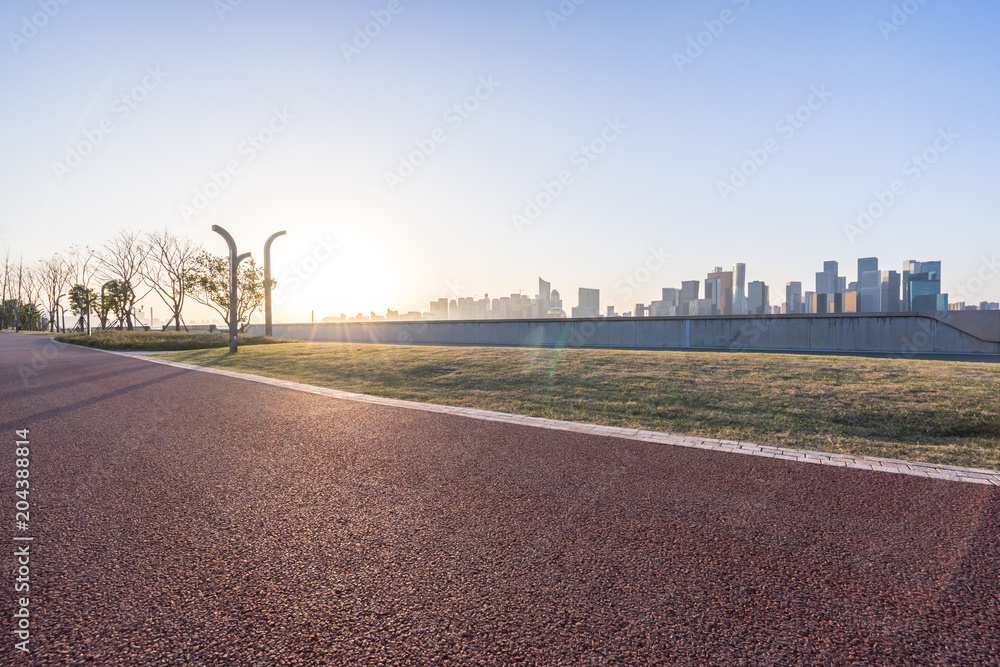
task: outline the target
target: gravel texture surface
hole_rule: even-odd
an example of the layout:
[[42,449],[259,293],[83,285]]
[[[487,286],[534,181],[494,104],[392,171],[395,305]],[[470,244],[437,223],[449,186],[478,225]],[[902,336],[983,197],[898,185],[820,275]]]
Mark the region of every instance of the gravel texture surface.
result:
[[[44,338],[2,335],[0,339],[0,422],[7,452],[0,460],[6,594],[1,596],[6,628],[13,628],[16,535],[31,535],[30,655],[17,652],[9,629],[0,652],[0,664],[329,665],[368,664],[777,664],[1000,664],[1000,488],[726,454],[348,402],[52,343]],[[14,429],[30,428],[31,523],[27,534],[14,530]]]

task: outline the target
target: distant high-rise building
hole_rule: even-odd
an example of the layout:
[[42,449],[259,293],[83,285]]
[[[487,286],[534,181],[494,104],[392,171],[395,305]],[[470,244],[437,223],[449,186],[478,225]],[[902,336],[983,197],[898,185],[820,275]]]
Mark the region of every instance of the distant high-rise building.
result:
[[606,316],[609,317],[617,317],[617,316],[615,312],[615,307],[611,305],[607,306],[607,312]]
[[732,315],[733,291],[733,271],[722,271],[720,267],[716,267],[714,272],[708,274],[705,283],[705,291],[704,298],[710,300],[713,305],[713,315]]
[[682,281],[681,288],[678,315],[692,315],[691,308],[691,304],[699,300],[700,285],[700,281]]
[[733,266],[733,299],[731,312],[736,315],[747,314],[748,310],[747,297],[745,289],[746,287],[746,265],[743,263],[735,263]]
[[546,317],[548,312],[551,307],[551,284],[540,277],[538,279],[538,291],[532,304],[532,317],[537,318],[542,318]]
[[837,284],[837,276],[829,273],[830,272],[817,272],[815,275],[815,293],[827,294],[836,292]]
[[912,311],[912,302],[910,292],[910,276],[921,272],[920,262],[913,260],[907,260],[903,262],[901,282],[901,307],[903,311]]
[[445,320],[449,319],[449,315],[448,298],[442,298],[430,303],[430,311],[432,319],[440,319]]
[[787,282],[786,287],[785,312],[789,314],[795,314],[803,312],[802,286],[801,282]]
[[689,303],[689,314],[692,316],[706,316],[715,314],[715,303],[710,299],[706,298],[704,299],[698,299]]
[[551,286],[550,282],[546,281],[539,277],[538,280],[539,287],[538,289],[539,291],[538,298],[542,300],[547,304],[550,299],[551,295]]
[[588,318],[599,317],[600,313],[600,308],[599,303],[600,299],[599,294],[599,289],[579,288],[578,305],[572,309],[572,317],[577,318]]
[[867,313],[871,313],[882,312],[881,287],[881,272],[877,270],[870,270],[863,273],[861,277],[860,302],[860,312]]
[[662,299],[657,301],[652,301],[648,310],[648,315],[658,317],[671,317],[681,315],[680,305],[681,301],[681,290],[674,288],[662,288]]
[[917,262],[909,259],[903,266],[903,283],[902,287],[903,299],[902,309],[908,311],[935,311],[948,309],[947,295],[941,293],[941,261]]
[[815,273],[815,292],[818,294],[832,294],[840,291],[839,268],[838,262],[834,261],[826,261],[823,265],[823,271]]
[[867,258],[858,258],[858,276],[857,280],[859,289],[862,281],[863,274],[868,271],[878,271],[878,257],[869,257]]
[[881,277],[881,312],[900,312],[900,274],[895,271],[880,271]]
[[766,284],[761,281],[751,281],[748,286],[747,311],[750,314],[766,314],[770,312],[769,294],[769,290]]
[[803,295],[803,313],[816,313],[817,303],[815,299],[815,292],[811,291],[806,291]]
[[861,312],[861,293],[857,290],[848,290],[843,296],[843,312],[848,313],[856,313]]
[[662,288],[661,293],[665,305],[677,307],[679,305],[681,289],[676,288]]

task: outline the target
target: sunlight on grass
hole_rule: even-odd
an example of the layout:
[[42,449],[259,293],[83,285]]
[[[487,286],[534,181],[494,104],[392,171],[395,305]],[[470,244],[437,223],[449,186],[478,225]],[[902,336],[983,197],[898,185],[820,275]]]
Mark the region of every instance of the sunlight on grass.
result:
[[366,394],[559,419],[858,455],[865,455],[994,469],[1000,468],[1000,368],[992,364],[823,356],[675,352],[383,346],[373,345],[289,343],[248,348],[234,356],[218,349],[171,354],[165,358]]
[[[228,348],[229,338],[228,333],[198,333],[176,332],[107,331],[90,334],[80,333],[58,334],[53,336],[56,341],[100,349],[122,351],[143,351],[188,350],[216,348]],[[247,345],[273,344],[287,342],[282,339],[259,336],[239,335],[240,346]]]

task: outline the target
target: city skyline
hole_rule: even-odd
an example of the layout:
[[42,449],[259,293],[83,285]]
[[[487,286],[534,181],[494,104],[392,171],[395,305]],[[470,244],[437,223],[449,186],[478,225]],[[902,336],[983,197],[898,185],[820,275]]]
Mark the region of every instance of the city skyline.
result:
[[778,301],[771,301],[771,286],[759,280],[746,281],[746,264],[738,261],[729,272],[717,266],[702,280],[681,281],[680,287],[661,287],[661,299],[649,303],[637,302],[632,311],[618,311],[614,304],[601,305],[600,289],[578,287],[577,306],[565,308],[561,293],[542,277],[538,277],[538,291],[533,297],[522,292],[490,297],[489,293],[439,298],[431,301],[427,310],[388,310],[382,315],[373,311],[322,317],[323,322],[430,319],[434,320],[521,319],[617,317],[670,317],[793,314],[916,312],[959,310],[998,310],[1000,303],[986,300],[975,302],[956,301],[949,304],[949,294],[941,292],[942,262],[933,260],[905,260],[901,272],[879,267],[878,257],[857,258],[856,280],[851,281],[849,275],[840,275],[839,261],[823,261],[823,272],[816,272],[814,290],[803,289],[803,281],[787,281],[783,291],[775,291]]
[[[954,295],[997,261],[995,217],[1000,198],[990,179],[1000,140],[996,75],[1000,56],[992,45],[1000,11],[993,3],[918,3],[901,15],[899,3],[850,1],[833,6],[774,5],[744,0],[703,3],[513,3],[456,8],[444,2],[380,2],[364,7],[181,0],[167,7],[113,1],[92,7],[68,3],[13,2],[0,9],[6,43],[2,79],[12,98],[0,111],[6,202],[0,213],[0,244],[33,261],[73,244],[98,245],[123,227],[186,234],[217,255],[226,249],[210,228],[219,223],[260,263],[263,241],[277,229],[290,231],[273,249],[274,273],[285,296],[275,307],[276,319],[305,321],[312,312],[365,312],[383,308],[420,309],[440,295],[530,292],[539,269],[556,285],[588,285],[623,312],[658,298],[660,288],[749,257],[746,281],[763,281],[774,290],[791,276],[809,283],[817,265],[831,257],[878,256],[903,260],[931,253],[948,267],[941,290]],[[1000,279],[984,283],[976,300],[1000,300]]]

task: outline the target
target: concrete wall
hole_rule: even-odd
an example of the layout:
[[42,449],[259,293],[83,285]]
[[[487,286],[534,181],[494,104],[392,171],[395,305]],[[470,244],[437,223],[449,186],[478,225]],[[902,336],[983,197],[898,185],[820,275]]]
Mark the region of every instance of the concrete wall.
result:
[[[302,324],[275,324],[272,331],[275,336],[306,341],[399,344],[605,348],[626,349],[693,349],[825,352],[863,352],[909,354],[1000,354],[1000,311],[967,311],[963,312],[753,316],[669,318],[609,318],[587,319],[389,322]],[[250,326],[250,334],[263,334],[263,325]]]

